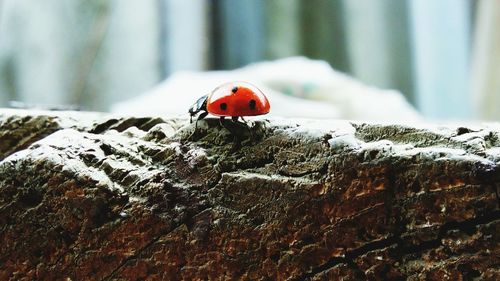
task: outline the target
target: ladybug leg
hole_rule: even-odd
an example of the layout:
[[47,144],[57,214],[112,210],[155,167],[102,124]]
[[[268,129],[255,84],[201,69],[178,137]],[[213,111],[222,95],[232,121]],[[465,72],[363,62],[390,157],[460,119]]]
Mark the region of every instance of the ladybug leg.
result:
[[230,135],[236,136],[236,132],[235,131],[232,127],[228,126],[228,125],[225,121],[225,116],[221,116],[219,120],[220,125],[226,129],[232,134]]
[[[195,122],[195,128],[192,134],[190,135],[188,139],[192,139],[192,137],[196,134],[197,130],[197,127],[198,121],[204,118],[208,115],[208,112],[202,112],[197,118]],[[191,124],[192,122],[192,115],[191,117]]]
[[253,142],[254,138],[253,131],[252,129],[246,120],[242,117],[241,118],[242,120],[248,129],[249,130],[251,142]]
[[195,132],[197,128],[197,125],[198,121],[204,118],[208,115],[208,112],[204,112],[200,114],[196,120],[195,125]]
[[[242,117],[234,116],[236,117],[232,117],[232,119],[233,123],[237,124],[246,128],[247,129],[248,129],[250,137],[250,142],[253,143],[254,138],[253,133],[250,127],[246,121]],[[242,122],[238,121],[238,118],[240,118],[244,121]]]
[[[233,134],[233,146],[231,150],[233,152],[237,150],[241,147],[241,142],[236,131],[231,127],[226,124],[224,115],[223,117],[222,115],[219,120],[220,123],[222,127],[226,128],[230,133],[232,136]],[[234,121],[234,116],[233,119]]]
[[223,116],[221,116],[219,120],[219,125],[220,123],[221,127],[223,127],[227,129],[230,130],[227,128],[226,127],[224,123],[225,117]]

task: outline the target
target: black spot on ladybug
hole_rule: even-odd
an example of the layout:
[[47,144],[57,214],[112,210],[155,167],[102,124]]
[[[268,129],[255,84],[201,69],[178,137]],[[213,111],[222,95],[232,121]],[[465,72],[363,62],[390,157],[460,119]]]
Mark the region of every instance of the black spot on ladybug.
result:
[[226,110],[227,108],[227,104],[225,103],[221,103],[220,106],[221,110]]
[[232,88],[231,92],[232,90],[232,93],[236,93],[238,91],[238,87],[233,87],[235,88]]
[[253,110],[256,108],[256,101],[253,99],[252,98],[249,102],[249,107],[252,111]]

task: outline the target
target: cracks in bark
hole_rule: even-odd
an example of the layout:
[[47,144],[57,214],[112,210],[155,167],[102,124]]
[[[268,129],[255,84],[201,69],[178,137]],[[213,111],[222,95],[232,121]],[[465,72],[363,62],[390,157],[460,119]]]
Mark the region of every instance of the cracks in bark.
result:
[[313,269],[307,273],[292,280],[300,281],[298,280],[308,280],[320,273],[330,269],[340,264],[346,264],[351,266],[349,267],[357,266],[354,259],[371,251],[385,248],[392,245],[397,243],[398,241],[396,237],[390,237],[390,238],[368,243],[360,247],[348,252],[342,257],[333,257],[327,262]]
[[113,125],[117,123],[118,123],[119,120],[114,118],[110,119],[109,119],[104,122],[100,123],[96,125],[90,131],[89,129],[89,133],[96,134],[101,134],[104,132]]
[[321,164],[318,168],[309,170],[303,171],[299,173],[291,173],[281,169],[278,169],[277,173],[280,175],[289,177],[294,178],[299,178],[306,177],[311,175],[318,174],[322,175],[327,173],[329,165],[330,165],[330,161],[325,161],[325,162]]
[[320,273],[335,267],[340,264],[346,264],[356,271],[360,270],[356,264],[355,259],[368,253],[375,250],[381,250],[392,245],[396,245],[395,253],[400,257],[428,250],[435,249],[443,245],[441,241],[450,230],[459,230],[471,235],[477,226],[490,223],[500,219],[500,209],[487,215],[474,218],[460,222],[453,221],[443,224],[440,229],[438,234],[438,238],[432,240],[424,241],[416,245],[406,245],[400,234],[395,235],[385,239],[368,243],[360,247],[347,252],[343,257],[333,257],[327,262],[292,280],[308,280]]
[[100,280],[110,280],[117,274],[119,270],[123,268],[128,262],[137,258],[146,250],[157,242],[158,242],[160,238],[174,231],[180,226],[182,225],[182,223],[178,223],[175,227],[168,231],[164,233],[161,233],[154,238],[144,246],[140,249],[138,250],[132,255],[126,258],[109,274]]
[[[262,157],[258,159],[255,159],[246,163],[238,163],[238,159],[249,157],[245,153],[239,152],[235,153],[231,153],[228,155],[223,155],[225,156],[220,158],[224,160],[218,160],[214,165],[219,173],[225,173],[230,172],[243,171],[249,169],[256,169],[265,167],[267,165],[275,163],[275,152],[273,151]],[[270,147],[266,150],[275,150]],[[252,154],[249,151],[248,154]]]
[[111,280],[122,268],[126,266],[128,262],[132,261],[140,257],[144,251],[145,251],[159,241],[163,237],[175,231],[184,224],[189,223],[189,220],[210,209],[213,207],[208,206],[202,210],[191,215],[187,216],[181,221],[175,224],[175,226],[165,232],[161,232],[149,242],[137,251],[132,255],[126,258],[109,274],[100,280]]
[[142,118],[127,118],[123,119],[119,118],[112,118],[100,123],[96,124],[93,128],[89,130],[89,133],[96,134],[101,134],[107,131],[111,130],[115,130],[119,132],[125,131],[127,129],[134,126],[141,130],[146,131],[150,129],[154,126],[161,123],[165,123],[164,119],[158,118],[144,117]]
[[[0,154],[0,161],[4,159],[10,155],[15,153],[28,147],[32,144],[59,130],[56,125],[47,128],[41,131],[35,132],[21,138],[23,139],[18,140],[16,145],[14,146],[10,149]],[[0,138],[1,140],[1,135]]]

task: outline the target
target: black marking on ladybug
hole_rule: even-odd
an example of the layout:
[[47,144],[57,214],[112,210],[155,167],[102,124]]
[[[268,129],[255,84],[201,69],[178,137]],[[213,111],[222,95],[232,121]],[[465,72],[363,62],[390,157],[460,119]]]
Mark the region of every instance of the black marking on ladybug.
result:
[[253,110],[256,108],[256,101],[253,99],[252,98],[249,102],[249,107],[252,111]]
[[236,93],[238,91],[238,87],[233,87],[235,88],[232,88],[231,92],[232,90],[232,93]]
[[221,110],[226,110],[227,108],[227,104],[225,103],[221,103],[220,106]]

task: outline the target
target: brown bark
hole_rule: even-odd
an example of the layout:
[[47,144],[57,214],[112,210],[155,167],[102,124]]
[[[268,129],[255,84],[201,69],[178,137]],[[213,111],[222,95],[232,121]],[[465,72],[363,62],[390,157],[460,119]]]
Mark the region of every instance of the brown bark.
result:
[[185,119],[115,117],[95,114],[5,111],[0,116],[0,247],[0,279],[53,280],[69,278],[73,280],[230,280],[234,279],[287,280],[364,280],[445,280],[497,280],[500,276],[500,215],[498,194],[500,183],[500,126],[488,125],[477,127],[387,125],[341,121],[263,120],[254,123],[254,143],[247,138],[240,149],[234,149],[231,135],[214,119],[200,121],[198,133],[189,139],[194,127]]

